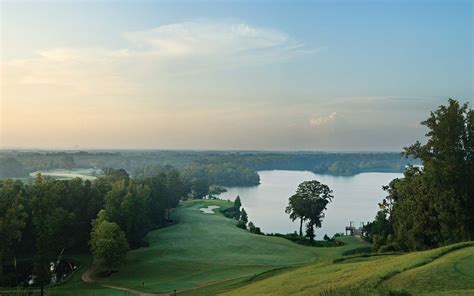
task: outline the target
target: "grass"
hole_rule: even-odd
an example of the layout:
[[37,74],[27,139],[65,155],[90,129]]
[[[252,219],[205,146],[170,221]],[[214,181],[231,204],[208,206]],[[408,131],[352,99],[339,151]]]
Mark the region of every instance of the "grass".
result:
[[403,291],[416,295],[424,294],[433,295],[435,291],[441,295],[448,295],[442,293],[465,295],[473,292],[474,286],[474,243],[462,243],[437,249],[400,255],[370,256],[355,256],[348,260],[344,260],[333,264],[318,263],[309,265],[249,284],[226,293],[226,295],[260,295],[264,294],[279,295],[295,294],[300,295],[394,295],[398,291],[401,296]]
[[394,289],[398,289],[402,288],[413,294],[422,295],[420,294],[431,295],[474,295],[474,247],[468,247],[445,255],[430,263],[407,271],[396,275],[389,279],[384,284],[385,286]]
[[125,266],[109,278],[101,279],[101,283],[111,284],[151,292],[177,291],[188,290],[188,295],[193,288],[202,287],[201,290],[192,290],[192,294],[203,293],[207,291],[217,291],[246,282],[254,278],[259,274],[284,267],[306,264],[310,262],[329,262],[343,253],[354,248],[358,248],[368,245],[355,238],[348,237],[341,239],[346,241],[347,245],[341,247],[323,248],[316,248],[299,245],[285,239],[252,234],[235,226],[235,221],[227,218],[220,214],[218,209],[214,210],[216,214],[204,214],[198,209],[211,205],[216,205],[222,208],[231,206],[231,202],[219,200],[195,200],[185,202],[172,212],[172,218],[178,220],[177,224],[150,232],[146,238],[150,246],[129,252]]
[[71,170],[65,169],[58,169],[43,171],[38,171],[30,173],[30,177],[34,177],[39,173],[40,173],[45,176],[50,176],[55,179],[62,180],[69,180],[75,178],[81,178],[84,180],[93,180],[97,177],[93,175],[99,173],[97,170],[93,169],[76,168]]

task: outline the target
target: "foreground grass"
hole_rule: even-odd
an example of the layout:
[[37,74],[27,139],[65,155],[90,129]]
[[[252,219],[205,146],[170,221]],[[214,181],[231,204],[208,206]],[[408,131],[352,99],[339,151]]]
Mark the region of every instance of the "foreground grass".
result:
[[[285,239],[251,234],[247,231],[235,227],[235,221],[222,216],[217,208],[214,214],[204,214],[199,209],[213,204],[223,208],[231,206],[231,202],[219,200],[197,200],[184,202],[172,212],[173,219],[179,221],[177,224],[150,232],[146,239],[151,246],[129,252],[126,265],[110,277],[105,279],[100,279],[101,283],[116,285],[150,292],[183,291],[194,294],[221,290],[249,280],[264,272],[304,264],[310,262],[330,262],[349,250],[366,246],[367,244],[354,238],[345,238],[349,244],[341,247],[325,248],[316,248],[299,245]],[[201,286],[201,291],[195,290],[188,290]]]
[[435,292],[441,295],[469,295],[474,290],[474,243],[463,243],[432,250],[401,255],[392,255],[368,257],[357,257],[332,264],[320,263],[309,265],[268,278],[250,284],[227,292],[226,295],[287,295],[291,294],[304,295],[382,295],[397,291],[406,291],[414,295],[426,294],[431,296]]
[[430,263],[407,271],[396,275],[386,281],[384,285],[391,289],[403,289],[415,295],[474,295],[474,247],[468,247],[457,251],[449,253]]

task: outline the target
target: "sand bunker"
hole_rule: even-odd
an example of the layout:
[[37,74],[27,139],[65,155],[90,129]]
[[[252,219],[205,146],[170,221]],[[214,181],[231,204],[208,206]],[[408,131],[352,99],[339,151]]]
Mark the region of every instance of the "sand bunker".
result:
[[204,213],[209,214],[214,214],[214,211],[213,210],[217,208],[220,208],[220,206],[217,206],[214,205],[210,206],[203,208],[198,209]]

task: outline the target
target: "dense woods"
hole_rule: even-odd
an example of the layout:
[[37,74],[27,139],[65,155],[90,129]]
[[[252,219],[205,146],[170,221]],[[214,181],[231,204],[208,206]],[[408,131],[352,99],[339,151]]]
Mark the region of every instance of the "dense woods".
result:
[[106,271],[114,270],[122,262],[127,249],[144,245],[143,238],[151,229],[165,225],[167,221],[169,209],[176,206],[181,198],[190,191],[177,171],[170,169],[145,178],[131,178],[125,170],[105,169],[103,175],[93,181],[76,178],[71,180],[56,180],[39,174],[31,185],[9,179],[0,181],[0,256],[0,286],[15,285],[15,275],[7,272],[3,272],[3,267],[13,266],[18,258],[32,258],[33,272],[36,276],[35,285],[49,284],[51,275],[50,263],[56,260],[63,253],[70,254],[87,252],[90,248],[100,266]]
[[426,145],[418,142],[404,149],[404,154],[422,160],[423,167],[409,167],[404,174],[404,178],[393,180],[385,189],[389,195],[380,203],[380,210],[377,214],[375,221],[366,226],[369,238],[373,243],[373,249],[382,251],[389,250],[420,250],[474,239],[474,113],[467,104],[463,105],[454,100],[449,100],[449,105],[441,106],[423,123],[428,129]]

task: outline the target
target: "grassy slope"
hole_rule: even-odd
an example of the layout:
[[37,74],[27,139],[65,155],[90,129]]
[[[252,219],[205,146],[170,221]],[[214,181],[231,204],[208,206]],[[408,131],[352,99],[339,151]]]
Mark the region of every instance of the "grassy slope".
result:
[[313,264],[258,281],[228,292],[227,295],[287,295],[291,294],[306,295],[338,295],[346,293],[353,295],[381,294],[391,289],[407,289],[415,295],[426,293],[431,295],[430,291],[435,291],[450,294],[466,295],[468,291],[472,292],[474,288],[474,250],[473,243],[463,243],[433,250],[402,255],[380,256],[365,258],[356,258],[339,262],[335,264]]
[[414,294],[437,295],[474,295],[474,247],[469,247],[448,254],[426,265],[412,269],[397,275],[389,279],[384,283],[387,287],[394,288],[403,288]]
[[[161,291],[184,290],[206,285],[201,291],[214,291],[246,280],[260,273],[278,268],[310,262],[329,262],[333,259],[341,256],[343,252],[354,248],[366,246],[365,243],[353,238],[345,238],[350,244],[342,247],[332,248],[315,248],[302,246],[280,238],[255,235],[236,227],[234,221],[219,214],[204,214],[198,209],[210,205],[218,205],[222,207],[229,207],[231,202],[216,200],[209,201],[189,201],[184,203],[172,212],[173,218],[180,222],[172,226],[150,232],[146,239],[150,243],[149,247],[135,250],[130,252],[127,257],[127,263],[119,272],[100,282],[155,292]],[[196,289],[191,294],[200,293]]]

